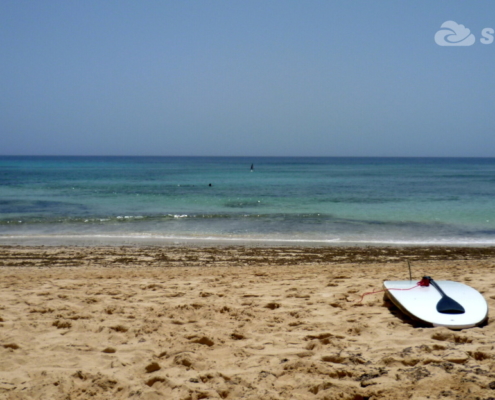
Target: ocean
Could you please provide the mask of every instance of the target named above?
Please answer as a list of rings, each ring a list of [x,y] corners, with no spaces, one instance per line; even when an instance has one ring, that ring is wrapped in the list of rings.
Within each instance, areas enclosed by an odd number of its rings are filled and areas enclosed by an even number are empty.
[[[203,243],[317,245],[495,245],[495,158],[336,158],[270,157],[31,157],[1,156],[0,161],[0,244],[136,244]]]

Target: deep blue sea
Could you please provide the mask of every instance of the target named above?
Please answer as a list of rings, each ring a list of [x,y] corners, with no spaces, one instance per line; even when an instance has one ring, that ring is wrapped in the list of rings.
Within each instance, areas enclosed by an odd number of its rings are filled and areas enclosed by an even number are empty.
[[[126,244],[147,242],[160,243],[192,241],[271,244],[278,243],[296,244],[387,245],[399,244],[410,245],[428,244],[451,245],[495,245],[495,159],[441,158],[302,158],[252,157],[7,157],[0,157],[0,243],[49,243],[113,241]]]

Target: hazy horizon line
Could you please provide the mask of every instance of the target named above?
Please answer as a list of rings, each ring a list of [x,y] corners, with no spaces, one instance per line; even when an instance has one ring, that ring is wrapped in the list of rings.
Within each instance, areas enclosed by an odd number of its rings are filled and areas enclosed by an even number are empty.
[[[140,157],[144,158],[159,157],[165,157],[170,158],[174,157],[181,158],[412,158],[458,158],[493,159],[495,156],[399,156],[385,156],[369,155],[365,156],[361,155],[344,155],[340,156],[332,155],[162,155],[134,155],[130,154],[122,155],[103,154],[95,155],[86,154],[82,155],[68,154],[0,154],[0,157],[79,157],[83,158],[96,157],[113,157],[117,158],[122,157],[130,158],[132,157],[136,158]]]

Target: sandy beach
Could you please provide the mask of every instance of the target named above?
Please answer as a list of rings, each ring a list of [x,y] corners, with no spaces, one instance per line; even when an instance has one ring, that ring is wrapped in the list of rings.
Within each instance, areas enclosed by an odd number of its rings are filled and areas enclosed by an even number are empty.
[[[424,327],[405,317],[380,293],[368,295],[360,302],[362,294],[381,289],[383,280],[406,280],[409,276],[407,261],[411,262],[413,278],[419,280],[424,275],[467,283],[482,293],[492,310],[495,305],[495,248],[447,247],[348,247],[173,247],[42,247],[2,246],[0,250],[0,398],[5,399],[347,399],[495,399],[495,326],[490,319],[484,326],[458,331],[440,327]]]

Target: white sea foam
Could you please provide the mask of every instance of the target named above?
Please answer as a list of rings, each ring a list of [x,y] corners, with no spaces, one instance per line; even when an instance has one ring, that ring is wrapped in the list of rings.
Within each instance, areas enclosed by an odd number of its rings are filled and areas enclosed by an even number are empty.
[[[117,245],[126,244],[166,244],[172,242],[217,243],[247,243],[263,245],[268,244],[314,245],[367,246],[467,246],[495,246],[495,239],[441,238],[399,240],[395,239],[383,239],[379,240],[334,238],[327,239],[317,238],[262,237],[242,236],[198,235],[170,235],[147,233],[128,233],[124,234],[96,233],[94,234],[34,234],[0,235],[0,241],[4,244],[55,244],[59,245],[68,244],[113,244]]]

